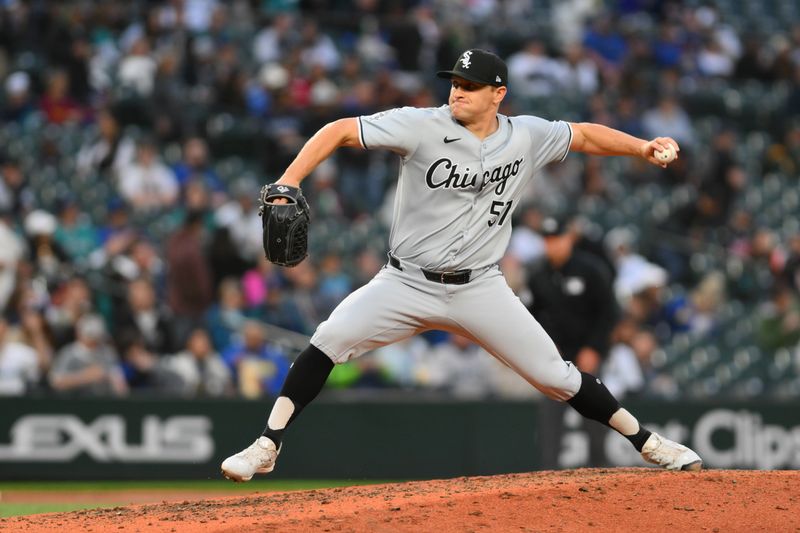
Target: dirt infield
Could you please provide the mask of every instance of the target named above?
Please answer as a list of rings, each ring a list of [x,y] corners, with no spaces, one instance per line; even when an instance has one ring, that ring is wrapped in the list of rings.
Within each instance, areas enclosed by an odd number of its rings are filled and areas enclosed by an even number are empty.
[[[800,471],[734,471],[712,470],[695,473],[675,473],[643,468],[639,469],[589,469],[494,476],[291,492],[265,493],[250,496],[192,500],[0,519],[0,531],[19,532],[58,531],[62,533],[83,531],[96,532],[118,531],[211,532],[246,533],[259,531],[304,532],[449,532],[541,531],[548,532],[619,531],[800,532]]]

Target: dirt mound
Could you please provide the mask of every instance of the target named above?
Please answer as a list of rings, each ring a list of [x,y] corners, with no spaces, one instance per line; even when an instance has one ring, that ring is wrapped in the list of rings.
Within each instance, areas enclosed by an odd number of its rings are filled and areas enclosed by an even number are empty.
[[[494,476],[293,492],[267,493],[249,496],[176,502],[0,519],[0,531],[104,532],[109,531],[221,532],[238,533],[269,531],[292,532],[324,531],[339,532],[397,532],[560,531],[621,531],[800,532],[800,471],[734,471],[712,470],[695,473],[639,469],[589,469]]]

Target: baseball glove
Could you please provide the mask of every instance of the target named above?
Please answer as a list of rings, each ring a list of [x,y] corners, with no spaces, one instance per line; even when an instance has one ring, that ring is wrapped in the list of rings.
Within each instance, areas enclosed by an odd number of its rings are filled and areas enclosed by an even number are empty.
[[[262,187],[260,195],[260,205],[259,214],[262,220],[263,240],[263,246],[266,257],[272,263],[283,266],[293,267],[300,263],[307,255],[308,232],[310,220],[310,212],[308,204],[299,188],[285,185],[270,184]],[[271,202],[279,198],[287,199],[287,203],[277,204]]]

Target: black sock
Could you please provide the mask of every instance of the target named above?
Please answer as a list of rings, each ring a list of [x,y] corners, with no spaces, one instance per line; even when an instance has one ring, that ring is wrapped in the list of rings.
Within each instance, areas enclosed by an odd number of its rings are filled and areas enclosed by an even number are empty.
[[[619,403],[601,381],[597,378],[587,373],[581,372],[582,378],[582,383],[580,389],[571,399],[566,401],[579,413],[585,417],[599,422],[610,427],[608,423],[613,414],[617,412],[620,408]]]
[[[623,435],[631,442],[638,452],[642,451],[643,446],[652,433],[640,425],[638,433],[631,435]]]
[[[323,387],[334,366],[333,361],[320,350],[312,344],[297,357],[292,365],[279,395],[286,397],[294,404],[294,410],[285,427],[290,425],[306,405],[310,403],[316,397]],[[279,447],[285,429],[271,429],[268,424],[262,434],[272,440]]]

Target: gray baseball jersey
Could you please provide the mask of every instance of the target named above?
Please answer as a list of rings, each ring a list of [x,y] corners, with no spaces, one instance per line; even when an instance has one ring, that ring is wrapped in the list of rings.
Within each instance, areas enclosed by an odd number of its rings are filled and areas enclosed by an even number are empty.
[[[499,128],[482,141],[452,118],[448,105],[437,108],[403,108],[358,118],[360,142],[366,149],[385,148],[400,154],[401,166],[389,247],[396,259],[379,272],[369,283],[348,296],[317,329],[310,342],[339,364],[364,353],[430,329],[441,329],[469,337],[552,399],[568,400],[580,389],[581,375],[575,367],[562,359],[552,340],[511,290],[496,264],[506,249],[511,233],[511,215],[525,186],[539,167],[566,157],[573,133],[566,122],[552,122],[530,116],[508,117],[498,114]],[[463,284],[446,284],[426,276],[422,269],[439,272],[471,269],[469,281]]]
[[[396,256],[433,270],[476,269],[496,263],[504,253],[511,235],[511,215],[524,189],[536,170],[549,163],[566,157],[572,138],[571,127],[565,122],[552,122],[531,116],[508,117],[498,114],[499,129],[482,141],[452,118],[449,106],[435,108],[401,108],[359,118],[360,140],[366,149],[387,148],[402,156],[389,247]]]

